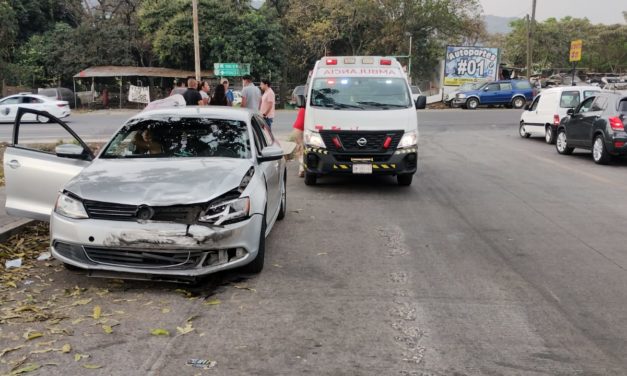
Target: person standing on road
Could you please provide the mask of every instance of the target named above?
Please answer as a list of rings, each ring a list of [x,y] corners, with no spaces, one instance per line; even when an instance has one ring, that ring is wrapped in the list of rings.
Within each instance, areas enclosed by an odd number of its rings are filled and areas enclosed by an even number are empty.
[[[241,107],[250,109],[256,112],[259,112],[260,104],[262,95],[260,89],[252,83],[252,76],[246,74],[243,78],[243,88],[241,93],[242,97]]]
[[[303,132],[304,134],[305,112],[305,108],[299,108],[296,120],[293,124],[294,134],[294,140],[297,144],[296,153],[299,162],[299,166],[298,177],[304,177],[304,163],[303,159],[304,145]]]
[[[183,95],[187,106],[199,106],[203,105],[202,95],[198,92],[197,87],[198,86],[197,81],[193,78],[189,78],[187,84],[188,88]]]
[[[228,102],[225,91],[225,87],[221,84],[216,85],[216,86],[214,90],[214,94],[211,99],[210,104],[216,106],[228,106]]]
[[[203,101],[203,105],[208,105],[210,100],[209,92],[210,88],[208,82],[206,81],[202,81],[198,86],[198,90],[201,96]]]
[[[261,97],[260,111],[264,119],[271,129],[275,113],[275,94],[271,87],[271,82],[266,79],[262,79],[260,87],[263,92],[262,99]]]
[[[184,84],[184,81],[181,79],[176,82],[176,86],[174,87],[170,93],[170,96],[177,94],[184,94],[187,89]]]
[[[224,78],[223,78],[221,82],[222,85],[224,86],[225,92],[226,97],[228,102],[228,106],[232,106],[233,104],[234,99],[234,95],[231,89],[229,89],[229,83],[228,79]]]

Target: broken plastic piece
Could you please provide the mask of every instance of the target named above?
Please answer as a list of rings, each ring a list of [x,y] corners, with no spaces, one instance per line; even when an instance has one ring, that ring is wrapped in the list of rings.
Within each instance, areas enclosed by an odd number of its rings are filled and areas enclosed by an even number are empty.
[[[215,367],[217,364],[217,362],[203,359],[191,359],[187,361],[187,365],[192,365],[190,366],[198,368],[209,369]]]
[[[5,263],[5,268],[7,269],[14,268],[18,268],[22,266],[22,260],[21,258],[17,258],[19,259],[7,260]]]
[[[42,252],[37,259],[38,261],[42,261],[49,260],[51,257],[51,252],[49,251],[45,251],[47,252]]]

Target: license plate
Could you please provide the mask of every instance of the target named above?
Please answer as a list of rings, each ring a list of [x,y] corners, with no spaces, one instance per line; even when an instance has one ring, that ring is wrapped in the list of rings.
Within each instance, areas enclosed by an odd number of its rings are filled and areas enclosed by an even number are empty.
[[[368,163],[356,163],[358,164],[353,164],[352,169],[353,174],[372,174],[372,164]]]

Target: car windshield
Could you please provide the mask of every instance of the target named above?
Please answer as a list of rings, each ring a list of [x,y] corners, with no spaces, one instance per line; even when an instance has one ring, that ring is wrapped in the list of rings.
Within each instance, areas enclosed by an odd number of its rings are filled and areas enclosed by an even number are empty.
[[[204,118],[179,118],[171,117],[156,119],[135,119],[126,124],[114,137],[103,152],[102,158],[157,158],[208,157],[251,158],[249,136],[247,126],[244,121]]]
[[[464,83],[466,84],[461,85],[458,90],[460,91],[464,91],[471,90],[475,89],[481,85],[477,83]]]
[[[326,107],[335,109],[362,110],[384,110],[400,108],[407,108],[413,106],[410,93],[405,80],[401,78],[390,78],[337,77],[333,78],[323,78],[314,80],[313,85],[311,99],[311,105],[315,107]]]

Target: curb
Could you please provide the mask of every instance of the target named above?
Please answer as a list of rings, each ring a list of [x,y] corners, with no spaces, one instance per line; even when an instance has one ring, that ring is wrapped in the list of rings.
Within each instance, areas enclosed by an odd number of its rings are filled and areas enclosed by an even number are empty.
[[[0,242],[4,242],[8,240],[12,236],[18,233],[25,227],[37,221],[34,220],[26,219],[20,219],[8,224],[0,227]]]

